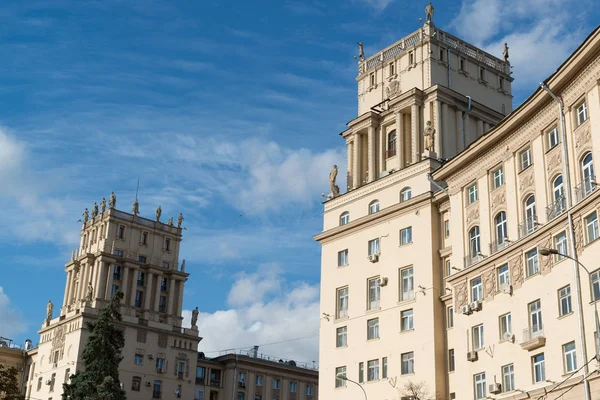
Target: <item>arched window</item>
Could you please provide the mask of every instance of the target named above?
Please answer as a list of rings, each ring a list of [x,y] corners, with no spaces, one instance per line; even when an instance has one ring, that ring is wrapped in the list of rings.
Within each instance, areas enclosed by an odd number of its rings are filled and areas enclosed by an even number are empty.
[[[524,205],[525,207],[525,213],[524,218],[525,216],[524,227],[524,232],[526,235],[531,233],[535,230],[536,224],[536,215],[535,196],[531,194],[525,201]]]
[[[396,132],[397,131],[393,130],[392,131],[388,133],[387,144],[387,158],[392,157],[396,155]]]
[[[403,202],[411,199],[412,195],[410,186],[406,188],[404,188],[400,193],[400,202]]]
[[[564,194],[563,189],[563,182],[562,175],[559,175],[554,179],[553,184],[553,198],[555,202],[558,201],[563,198]]]
[[[506,214],[503,210],[502,212],[498,213],[495,219],[496,234],[497,244],[502,245],[504,244],[508,236],[507,231],[507,227]]]
[[[480,230],[478,226],[474,226],[469,232],[469,244],[470,254],[471,258],[475,258],[481,251],[480,242]]]
[[[586,154],[583,158],[581,163],[582,171],[582,177],[584,188],[584,196],[586,196],[594,189],[593,185],[594,177],[594,170],[592,152]]]
[[[350,213],[346,211],[340,215],[339,225],[342,226],[348,224],[350,221]]]
[[[373,214],[379,211],[379,201],[377,200],[373,200],[369,205],[369,214]]]

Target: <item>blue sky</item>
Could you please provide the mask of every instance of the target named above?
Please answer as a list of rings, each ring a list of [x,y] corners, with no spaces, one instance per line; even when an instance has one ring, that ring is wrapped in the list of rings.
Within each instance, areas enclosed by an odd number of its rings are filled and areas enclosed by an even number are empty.
[[[140,213],[151,218],[160,203],[165,217],[184,212],[186,229],[181,251],[191,274],[183,304],[187,310],[200,306],[201,349],[207,352],[262,343],[264,353],[307,361],[317,360],[319,248],[311,236],[321,230],[321,192],[328,191],[327,176],[332,164],[345,165],[345,146],[338,134],[356,114],[356,41],[363,41],[368,56],[418,28],[426,2],[389,0],[303,1],[258,1],[252,2],[127,0],[84,1],[44,1],[4,1],[0,13],[0,209],[0,247],[4,263],[0,277],[0,334],[22,343],[27,336],[35,342],[48,299],[60,306],[64,285],[64,264],[77,244],[81,211],[115,190],[119,208],[129,210],[140,178]],[[464,0],[460,2],[435,2],[435,24],[499,56],[505,40],[509,43],[514,73],[515,107],[577,47],[598,21],[598,5],[592,1],[552,0]]]

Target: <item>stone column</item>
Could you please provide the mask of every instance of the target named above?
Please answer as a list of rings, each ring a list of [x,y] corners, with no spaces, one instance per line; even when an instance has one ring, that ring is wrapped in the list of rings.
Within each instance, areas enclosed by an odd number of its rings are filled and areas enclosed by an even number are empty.
[[[130,296],[130,305],[135,305],[135,300],[137,288],[137,276],[138,270],[132,268],[132,272]]]
[[[100,269],[97,275],[96,286],[97,284],[96,297],[98,299],[105,299],[107,277],[106,275],[111,265],[101,260],[100,265]]]
[[[419,153],[420,149],[420,125],[419,121],[420,117],[419,107],[414,103],[411,107],[411,143],[412,163],[416,163],[419,161],[420,157]]]
[[[184,282],[182,279],[179,283],[178,299],[177,304],[177,316],[180,316],[182,312],[183,297],[184,291]]]
[[[146,287],[144,291],[144,309],[146,310],[150,310],[151,302],[152,288],[153,274],[149,273],[148,272],[146,279],[147,279],[146,283]]]
[[[162,277],[157,275],[156,277],[155,294],[154,309],[152,310],[158,312],[159,310],[159,301],[161,292],[160,289],[161,285],[161,281]]]
[[[440,125],[442,130],[438,132],[437,135],[438,149],[439,147],[438,157],[443,158],[448,151],[444,149],[448,146],[444,143],[445,139],[444,136],[448,137],[448,132],[450,131],[449,126],[449,120],[448,107],[446,103],[442,103],[441,114],[442,121]]]
[[[476,135],[477,135],[476,137],[478,138],[482,136],[484,132],[483,123],[483,121],[479,119],[478,119],[476,123],[477,130]]]
[[[456,153],[458,153],[463,150],[464,150],[465,146],[465,141],[462,135],[462,112],[458,107],[455,111],[455,116],[456,122],[455,120],[456,128],[456,150],[455,148]]]
[[[375,131],[375,127],[370,126],[368,129],[368,142],[367,146],[368,160],[368,182],[372,182],[372,181],[376,180],[377,176],[376,163],[376,152],[375,137],[376,139]]]
[[[381,125],[378,129],[379,134],[377,136],[379,139],[379,146],[377,146],[378,151],[377,151],[379,158],[378,157],[379,165],[379,171],[380,173],[386,170],[387,148],[387,139],[386,130]],[[398,137],[397,132],[396,133],[396,137]]]
[[[405,137],[404,139],[403,124],[403,114],[399,111],[395,113],[395,122],[397,138],[396,145],[396,150],[398,161],[398,169],[402,169],[405,165],[404,144]]]
[[[353,169],[352,176],[353,180],[352,187],[354,189],[358,188],[360,183],[360,150],[359,152],[360,146],[360,135],[357,133],[355,133],[353,143]]]
[[[172,276],[170,279],[170,285],[169,289],[167,306],[170,311],[170,314],[175,315],[176,311],[175,294],[175,280]]]
[[[76,301],[78,301],[83,298],[85,297],[85,290],[87,286],[86,282],[85,282],[87,271],[87,269],[90,267],[86,264],[82,264],[80,268],[79,278],[79,282],[75,296]]]
[[[441,140],[440,140],[443,127],[442,122],[442,108],[440,99],[434,102],[434,113],[433,111],[434,118],[433,125],[435,130],[435,134],[433,139],[434,141],[434,151],[438,157],[441,157]]]
[[[484,134],[490,130],[490,124],[484,121],[483,124],[483,132]]]
[[[465,133],[465,149],[471,142],[472,144],[472,140],[469,132],[469,128],[470,118],[469,114],[466,114],[465,117],[464,121]]]
[[[129,305],[131,304],[128,300],[128,294],[130,294],[128,289],[129,277],[129,268],[125,266],[122,266],[122,273],[121,277],[122,287],[123,297],[121,301],[121,304]]]
[[[112,297],[111,291],[112,291],[113,280],[113,276],[114,270],[110,268],[110,266],[109,265],[108,272],[106,282],[105,299],[109,301]]]
[[[347,174],[348,174],[346,178],[347,190],[349,190],[353,188],[354,170],[353,159],[354,153],[353,149],[354,143],[353,141],[347,141]]]
[[[71,285],[72,274],[72,270],[70,271],[68,271],[63,300],[63,307],[65,307],[68,305],[69,299],[69,293]]]

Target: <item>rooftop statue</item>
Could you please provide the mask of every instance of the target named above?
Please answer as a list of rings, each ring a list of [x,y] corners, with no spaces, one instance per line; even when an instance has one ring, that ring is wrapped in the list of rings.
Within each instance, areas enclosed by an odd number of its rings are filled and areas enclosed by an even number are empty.
[[[360,60],[364,60],[365,59],[363,43],[361,42],[357,42],[357,44],[359,48],[359,58]]]
[[[83,217],[83,221],[84,223],[88,221],[89,217],[89,212],[87,208],[86,207],[82,216]]]
[[[116,207],[116,195],[112,191],[109,201],[109,208],[111,208],[112,209]]]
[[[93,288],[91,280],[88,285],[88,289],[86,299],[87,301],[91,302],[93,297]]]
[[[168,221],[168,225],[171,226],[173,226],[173,217],[170,217]]]
[[[503,58],[505,62],[508,62],[509,56],[509,48],[506,42],[504,45],[503,56]]]
[[[192,328],[196,328],[197,327],[197,323],[199,312],[198,307],[197,307],[192,311],[191,326]]]
[[[96,202],[94,202],[94,205],[92,211],[92,217],[94,218],[98,216],[99,212],[98,206]]]
[[[137,199],[137,197],[133,203],[132,207],[132,211],[135,216],[136,215],[139,213],[139,204]]]
[[[435,130],[431,125],[431,121],[427,121],[426,126],[424,130],[424,146],[425,150],[430,152],[434,152],[434,138]]]
[[[107,202],[106,204],[106,200],[103,196],[100,206],[101,207],[101,211],[103,214],[106,210],[106,208]]]
[[[53,305],[51,301],[50,299],[47,304],[46,324],[47,323],[49,324],[52,318],[53,312]]]
[[[180,213],[178,217],[177,223],[177,227],[180,228],[184,219],[182,213]]]
[[[433,19],[434,13],[434,7],[430,1],[429,4],[425,7],[426,19],[426,23],[431,23]]]
[[[162,211],[160,204],[156,210],[156,222],[159,222],[160,220],[160,219],[162,212]]]
[[[332,196],[335,197],[339,195],[340,190],[338,185],[336,185],[336,180],[338,172],[337,164],[336,166],[335,164],[329,175],[330,184],[330,188]]]

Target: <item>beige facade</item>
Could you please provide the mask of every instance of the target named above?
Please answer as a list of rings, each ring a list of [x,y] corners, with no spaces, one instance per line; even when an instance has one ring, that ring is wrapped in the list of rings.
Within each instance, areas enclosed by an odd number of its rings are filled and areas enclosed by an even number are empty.
[[[124,358],[120,365],[120,380],[129,399],[172,398],[177,392],[183,398],[191,398],[194,393],[194,370],[199,339],[197,327],[190,329],[182,327],[182,306],[184,286],[189,274],[185,272],[185,262],[179,263],[179,247],[183,228],[147,219],[110,208],[83,223],[80,247],[65,266],[66,282],[63,303],[58,316],[51,316],[41,325],[39,346],[31,353],[32,363],[29,373],[28,397],[34,399],[60,398],[63,384],[71,374],[84,367],[81,362],[82,353],[89,334],[86,324],[95,320],[99,311],[118,289],[124,293],[121,310],[123,317],[122,326],[125,336]]]
[[[195,400],[273,400],[317,400],[318,371],[295,365],[293,361],[279,362],[262,358],[258,355],[234,354],[228,354],[210,359],[204,357],[199,352],[196,374],[196,389]]]
[[[17,372],[17,381],[20,391],[24,395],[26,390],[27,360],[26,352],[25,348],[21,348],[13,344],[11,340],[6,338],[0,337],[0,364],[6,368],[16,368]]]

